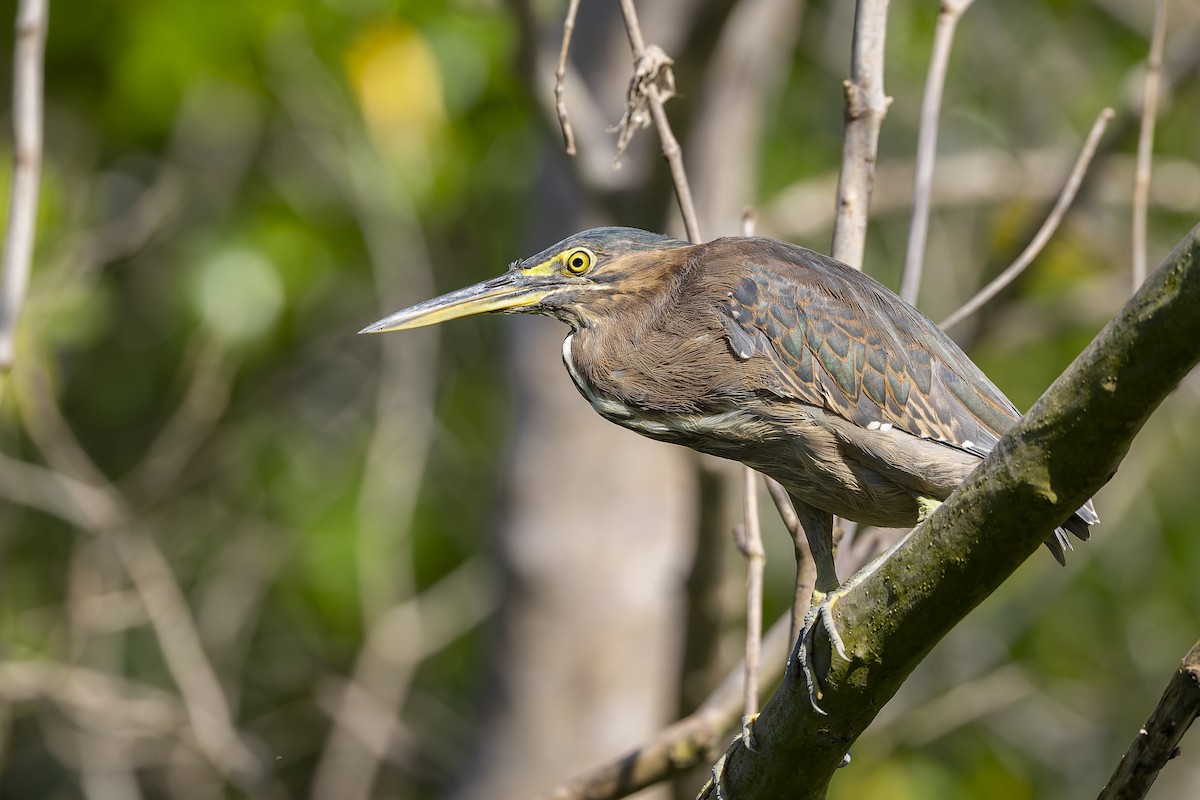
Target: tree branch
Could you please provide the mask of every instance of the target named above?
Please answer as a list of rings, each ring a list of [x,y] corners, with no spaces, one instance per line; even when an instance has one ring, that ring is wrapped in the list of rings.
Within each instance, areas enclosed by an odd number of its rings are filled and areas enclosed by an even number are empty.
[[[1051,211],[1031,241],[1013,263],[953,313],[938,325],[945,330],[965,320],[1018,277],[1036,259],[1055,232],[1069,209],[1081,185],[1101,139],[1114,113],[1111,108],[1105,108],[1100,113],[1087,137],[1065,185]]]
[[[952,46],[959,19],[972,4],[974,0],[943,0],[936,27],[929,70],[922,101],[913,192],[913,206],[907,250],[901,278],[899,296],[911,305],[916,305],[921,279],[928,225],[934,165],[936,156],[939,119],[945,81]]]
[[[9,370],[14,359],[16,328],[28,284],[34,246],[42,153],[43,89],[43,58],[48,16],[48,0],[20,0],[15,27],[13,98],[13,168],[8,219],[2,262],[3,283],[0,289],[0,369]]]
[[[570,122],[565,100],[565,83],[567,67],[567,60],[580,0],[570,0],[563,28],[563,35],[555,75],[554,95],[556,112],[564,141],[565,152],[570,156],[575,156],[576,150],[574,132]]]
[[[696,244],[703,241],[684,165],[682,150],[672,130],[664,108],[665,100],[674,94],[674,79],[670,71],[671,61],[660,48],[653,46],[647,47],[641,30],[633,0],[621,0],[620,4],[635,62],[634,76],[631,83],[627,120],[621,121],[622,140],[626,140],[626,123],[631,131],[636,127],[638,96],[643,93],[659,136],[663,154],[668,163],[688,239]],[[617,159],[623,148],[619,143]]]
[[[1169,682],[1157,705],[1125,754],[1099,796],[1099,800],[1139,800],[1144,797],[1167,762],[1177,755],[1179,742],[1200,713],[1200,640],[1187,653]]]
[[[1144,82],[1134,185],[1133,192],[1132,251],[1132,282],[1134,291],[1145,278],[1147,270],[1147,211],[1154,137],[1165,43],[1167,9],[1165,0],[1156,0],[1153,29]]]
[[[830,659],[827,644],[815,657],[829,664],[822,703],[829,716],[819,716],[811,707],[802,681],[785,682],[770,700],[755,725],[756,752],[736,743],[726,756],[723,788],[727,795],[744,800],[766,797],[823,798],[831,776],[852,744],[932,647],[1040,546],[1042,539],[1110,479],[1148,416],[1200,359],[1200,317],[1193,312],[1200,302],[1200,228],[1199,224],[1018,424],[1003,437],[991,454],[928,520],[917,527],[891,557],[833,607],[835,617],[852,660]]]
[[[888,0],[857,0],[850,77],[844,82],[846,127],[843,145],[842,165],[837,194],[837,212],[834,224],[832,257],[856,268],[862,268],[866,232],[880,130],[890,102],[883,89],[884,49]]]

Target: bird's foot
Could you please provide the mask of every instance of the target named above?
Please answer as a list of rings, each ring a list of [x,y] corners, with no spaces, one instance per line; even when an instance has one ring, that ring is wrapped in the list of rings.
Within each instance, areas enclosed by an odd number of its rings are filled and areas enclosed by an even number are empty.
[[[942,501],[926,496],[917,496],[916,500],[918,507],[918,523],[923,522],[929,518],[937,508],[942,505]]]
[[[815,712],[823,715],[827,713],[818,705],[823,696],[813,657],[813,649],[818,622],[828,637],[834,651],[845,660],[849,659],[844,643],[836,627],[832,614],[833,603],[845,594],[846,589],[840,588],[828,594],[814,590],[795,652],[795,666],[789,661],[785,674],[790,688],[794,688],[794,666],[802,671],[811,705]]]
[[[743,716],[740,734],[734,738],[726,751],[713,765],[710,778],[704,785],[697,796],[697,800],[701,800],[715,795],[716,800],[726,800],[729,796],[726,792],[724,785],[725,766],[728,758],[740,741],[751,753],[757,753],[757,744],[753,731],[753,724],[758,717],[759,713]]]
[[[746,748],[751,752],[757,753],[757,742],[754,735],[753,729],[753,725],[760,714],[756,712],[742,717],[741,730],[739,737]],[[733,741],[736,743],[737,739]]]

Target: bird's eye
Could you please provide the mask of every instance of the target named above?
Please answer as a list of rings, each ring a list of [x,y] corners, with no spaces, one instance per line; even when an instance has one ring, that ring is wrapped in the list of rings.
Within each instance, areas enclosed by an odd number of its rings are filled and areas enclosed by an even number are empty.
[[[576,249],[568,254],[564,260],[567,269],[571,274],[580,275],[584,273],[592,266],[593,260],[593,256],[591,252],[585,249]]]

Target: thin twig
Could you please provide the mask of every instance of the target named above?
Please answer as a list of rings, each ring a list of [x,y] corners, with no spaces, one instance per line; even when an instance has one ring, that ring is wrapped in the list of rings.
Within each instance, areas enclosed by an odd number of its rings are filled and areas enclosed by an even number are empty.
[[[674,135],[664,109],[664,100],[656,80],[648,79],[631,85],[631,95],[634,86],[643,87],[654,123],[658,132],[664,156],[668,162],[687,236],[690,241],[700,244],[702,237],[683,161],[682,149]],[[636,76],[647,49],[633,0],[621,0],[621,9],[634,58]],[[669,70],[669,63],[661,69]]]
[[[1145,77],[1133,192],[1132,245],[1132,283],[1135,291],[1145,279],[1147,272],[1147,212],[1154,138],[1166,29],[1167,7],[1166,0],[1156,0],[1153,30]]]
[[[570,123],[565,102],[565,84],[567,60],[580,0],[570,0],[563,28],[563,33],[558,62],[555,74],[555,84],[554,88],[555,106],[564,141],[566,153],[573,157],[576,153],[574,133]]]
[[[747,562],[747,607],[743,717],[748,718],[758,710],[759,685],[759,672],[761,660],[763,587],[766,557],[762,539],[758,503],[758,475],[750,466],[742,466],[744,531],[738,542],[739,548]],[[743,213],[741,227],[743,236],[751,236],[755,233],[756,216],[753,208],[746,208]]]
[[[832,257],[856,268],[862,267],[869,208],[873,186],[880,128],[891,100],[883,90],[884,51],[888,0],[858,0],[856,4],[855,25],[852,46],[850,78],[844,82],[846,124],[833,235]]]
[[[900,297],[911,305],[916,305],[923,269],[923,261],[928,228],[932,181],[936,154],[940,112],[948,63],[958,22],[962,15],[972,4],[974,0],[943,0],[934,37],[929,70],[922,101],[913,192],[913,207],[906,256],[900,283]]]
[[[34,248],[42,150],[43,98],[43,58],[48,19],[48,0],[20,0],[15,27],[13,94],[13,167],[9,211],[2,260],[3,283],[0,287],[0,370],[11,369],[15,353],[16,329],[28,284]]]
[[[1115,111],[1110,108],[1105,108],[1100,113],[1087,137],[1065,185],[1051,212],[1031,242],[1010,266],[956,311],[940,323],[940,327],[947,329],[966,319],[1020,275],[1036,258],[1057,229],[1074,199],[1102,136]]]
[[[1178,754],[1180,740],[1200,713],[1200,640],[1189,651],[1169,682],[1156,707],[1133,741],[1099,796],[1099,800],[1139,800],[1144,797],[1167,762]]]
[[[878,149],[879,134],[891,100],[884,92],[884,64],[887,16],[889,0],[857,0],[851,52],[851,77],[843,83],[845,98],[845,129],[836,203],[831,256],[857,269],[863,266],[867,228]],[[834,517],[833,530],[857,529],[857,524]]]
[[[772,478],[764,477],[768,491],[793,541],[797,567],[791,614],[790,641],[794,643],[798,639],[803,621],[807,613],[815,583],[815,565],[808,542],[799,519],[785,488]]]

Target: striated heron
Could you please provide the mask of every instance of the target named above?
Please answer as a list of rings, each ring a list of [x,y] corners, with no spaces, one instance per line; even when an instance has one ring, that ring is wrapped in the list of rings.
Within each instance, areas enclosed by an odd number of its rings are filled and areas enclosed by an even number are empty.
[[[510,267],[505,274],[397,312],[364,329],[363,333],[415,328],[483,312],[538,313],[555,317],[572,328],[563,344],[562,359],[574,383],[600,416],[646,436],[744,463],[782,483],[792,499],[815,559],[816,584],[801,651],[819,616],[838,654],[847,657],[829,610],[841,591],[834,565],[832,516],[883,527],[912,527],[965,478],[1020,416],[1015,407],[939,327],[869,276],[821,254],[769,238],[724,238],[698,245],[632,228],[608,227],[584,231]],[[1085,540],[1098,519],[1089,501],[1046,540],[1046,546],[1063,563],[1068,531]],[[813,705],[818,697],[806,654],[801,660]]]

